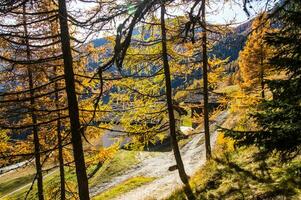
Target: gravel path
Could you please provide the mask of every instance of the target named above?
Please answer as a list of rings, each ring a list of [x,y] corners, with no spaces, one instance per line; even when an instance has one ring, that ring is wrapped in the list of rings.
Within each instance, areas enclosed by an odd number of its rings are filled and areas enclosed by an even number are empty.
[[[18,163],[8,166],[1,168],[0,169],[0,177],[4,175],[6,174],[4,173],[7,173],[22,167],[27,165],[33,162],[32,160],[27,160],[29,161],[25,161]]]
[[[168,168],[176,164],[174,157],[172,152],[159,152],[154,157],[153,153],[145,152],[140,152],[139,155],[140,163],[136,166],[122,175],[112,179],[110,182],[104,183],[95,187],[90,189],[91,196],[94,196],[116,185],[117,185],[130,178],[139,176],[156,177],[154,181],[137,188],[116,198],[116,200],[148,200],[152,199],[159,200],[168,197],[174,191],[182,186],[177,170],[173,171],[169,171]],[[193,137],[191,141],[184,146],[181,150],[182,157],[187,174],[191,176],[206,162],[205,152],[205,145],[199,141],[203,141],[204,134],[198,134]],[[221,125],[227,117],[228,113],[229,112],[225,111],[218,116],[216,120],[211,126]],[[216,141],[217,136],[217,132],[214,127],[214,130],[211,134],[211,146],[213,147]]]

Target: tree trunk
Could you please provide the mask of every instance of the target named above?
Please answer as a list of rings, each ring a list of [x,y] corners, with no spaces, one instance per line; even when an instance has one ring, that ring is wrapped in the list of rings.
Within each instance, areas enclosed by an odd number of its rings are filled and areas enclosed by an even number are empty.
[[[265,93],[264,88],[265,90],[264,79],[264,67],[263,58],[264,60],[263,55],[263,47],[261,47],[260,63],[260,75],[261,91],[261,96],[263,100],[265,97]]]
[[[30,113],[33,126],[33,131],[34,147],[34,151],[36,168],[37,180],[38,196],[39,200],[44,200],[43,189],[43,178],[41,161],[40,154],[40,148],[38,128],[36,125],[37,123],[37,117],[34,111],[35,101],[34,96],[34,92],[33,88],[34,88],[31,66],[28,66],[27,69],[28,77],[28,81],[30,93]],[[25,13],[26,13],[26,6],[27,5],[23,4],[23,16],[24,32],[25,36],[26,54],[28,62],[31,58],[31,55],[28,37],[27,21]]]
[[[177,166],[180,178],[184,185],[185,194],[189,200],[194,200],[195,198],[189,184],[189,180],[185,171],[183,162],[181,156],[177,140],[176,128],[176,124],[174,113],[172,98],[172,91],[171,84],[170,71],[168,57],[167,48],[167,44],[166,31],[164,15],[165,15],[165,7],[164,3],[162,3],[161,8],[161,21],[162,43],[162,57],[163,61],[165,78],[166,90],[167,103],[168,107],[169,123],[170,131],[171,143]]]
[[[64,60],[64,73],[66,85],[66,89],[68,104],[68,108],[71,127],[71,139],[73,147],[73,152],[76,170],[77,180],[78,184],[79,198],[82,200],[90,200],[89,193],[88,182],[85,164],[85,162],[82,141],[81,137],[83,133],[83,129],[81,127],[79,117],[79,111],[78,104],[75,87],[75,83],[73,67],[73,60],[71,50],[70,37],[68,24],[67,17],[66,0],[59,0],[59,16],[61,35],[61,44]]]
[[[203,74],[203,85],[204,105],[204,123],[205,139],[206,157],[207,159],[211,159],[211,150],[210,139],[209,120],[209,116],[208,91],[208,61],[207,48],[207,44],[206,15],[206,9],[205,0],[202,0],[202,30],[203,28],[202,37],[202,52]]]
[[[61,130],[61,123],[60,116],[61,118],[60,111],[58,111],[57,116],[58,118],[56,128],[58,140],[58,153],[60,174],[60,188],[61,200],[65,200],[66,199],[65,180],[64,165],[63,150]],[[59,99],[58,84],[56,80],[55,85],[55,92],[56,90],[55,97],[55,105],[57,110],[59,110],[60,106],[59,105]],[[56,76],[57,75],[56,70],[57,72],[57,67],[54,67],[54,76]]]

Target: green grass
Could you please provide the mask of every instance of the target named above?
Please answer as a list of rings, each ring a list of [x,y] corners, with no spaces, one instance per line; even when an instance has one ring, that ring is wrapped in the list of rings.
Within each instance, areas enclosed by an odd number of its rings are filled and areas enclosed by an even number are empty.
[[[178,144],[180,148],[182,148],[189,143],[192,139],[192,137],[188,137],[188,138],[178,140]]]
[[[213,154],[213,159],[209,161],[192,176],[190,182],[192,188],[197,198],[201,200],[214,200],[218,199],[229,200],[239,200],[243,199],[247,200],[260,199],[272,200],[285,199],[289,199],[294,200],[301,199],[301,157],[300,155],[294,159],[285,163],[280,163],[278,155],[265,156],[255,147],[242,148],[234,149],[233,140],[222,138],[220,133]],[[224,123],[222,127],[232,128],[239,126],[246,126],[241,124],[242,118],[244,121],[246,114],[246,107],[241,108],[242,101],[234,101],[234,105],[230,115]],[[239,91],[239,86],[235,85],[220,89],[220,91],[215,91],[231,95]],[[171,195],[167,200],[182,200],[186,199],[183,189],[181,189]],[[246,104],[246,106],[251,106]],[[247,129],[248,127],[243,127]]]
[[[254,147],[239,149],[225,153],[224,148],[218,145],[215,151],[215,155],[213,160],[208,162],[192,177],[191,182],[192,187],[198,199],[213,199],[211,200],[220,199],[230,200],[251,199],[301,199],[301,161],[300,156],[293,160],[285,164],[279,162],[276,156],[273,157],[263,158],[259,156],[257,148]],[[183,190],[178,190],[167,199],[172,200],[182,200],[186,199]]]
[[[44,179],[43,177],[44,185],[44,195],[47,196],[47,194],[50,188],[51,188],[55,185],[58,189],[59,187],[59,174],[57,170],[55,173],[45,178],[46,174],[44,174]],[[14,200],[17,199],[24,199],[24,198],[26,194],[29,189],[29,186],[17,192],[8,199]],[[27,199],[32,200],[38,199],[37,198],[37,190],[36,181],[31,191],[28,195]],[[32,182],[33,178],[32,176],[31,178],[27,183],[27,184]],[[21,177],[17,179],[25,179],[25,177]],[[14,188],[15,191],[18,188]]]
[[[113,159],[104,163],[104,164],[89,181],[91,187],[98,184],[108,181],[112,178],[119,175],[123,172],[129,169],[134,165],[138,163],[138,161],[136,158],[137,152],[133,151],[126,151],[122,150],[117,153]],[[26,176],[23,176],[6,182],[0,183],[0,194],[6,194],[13,191],[26,184],[31,183],[34,175],[30,175]],[[58,193],[60,181],[58,169],[56,172],[44,179],[44,188],[45,196],[48,197],[54,194],[54,193]],[[69,187],[74,191],[77,191],[76,184],[76,176],[74,168],[65,167],[65,177]],[[24,197],[29,188],[30,187],[26,187],[13,195],[8,199],[24,199]],[[37,189],[36,184],[35,184],[27,199],[32,200],[36,199]],[[95,165],[88,167],[87,172],[89,173],[95,169]],[[56,197],[52,199],[57,199]]]
[[[113,187],[102,193],[98,196],[97,196],[92,200],[107,200],[112,199],[125,193],[130,191],[147,183],[151,182],[156,178],[148,177],[135,177],[129,179],[114,187]]]
[[[112,160],[105,162],[103,166],[100,169],[90,180],[90,187],[92,187],[96,185],[110,180],[110,179],[119,175],[123,172],[129,169],[134,165],[138,164],[139,161],[136,159],[137,151],[130,151],[120,150],[115,156]]]
[[[117,153],[113,159],[104,163],[104,164],[89,181],[91,187],[101,183],[105,182],[127,170],[134,165],[138,163],[136,156],[137,152],[133,151],[126,151],[122,150]],[[45,196],[50,196],[54,194],[59,192],[59,171],[58,171],[44,179],[44,188]],[[73,191],[77,191],[76,184],[76,176],[74,168],[65,167],[65,176],[69,186]],[[29,188],[24,188],[12,196],[11,199],[23,199],[26,193]],[[36,183],[33,188],[28,197],[29,200],[33,200],[36,199],[37,190]],[[91,172],[95,168],[95,164],[86,171]],[[11,191],[12,191],[18,188],[14,185],[11,186]],[[25,177],[20,177],[19,179],[25,182]],[[31,182],[32,178],[30,180],[25,183]],[[55,199],[57,198],[52,198]]]
[[[31,182],[34,176],[34,174],[30,174],[32,175],[26,175],[28,176],[21,177],[7,181],[0,183],[0,196],[3,195],[7,194],[17,189],[18,188],[22,187],[22,186],[27,184]]]
[[[182,119],[182,125],[180,126],[192,127],[192,120],[190,116],[184,116]]]
[[[181,126],[192,127],[191,111],[191,110],[192,109],[186,109],[187,113],[187,115],[185,115],[181,116]]]

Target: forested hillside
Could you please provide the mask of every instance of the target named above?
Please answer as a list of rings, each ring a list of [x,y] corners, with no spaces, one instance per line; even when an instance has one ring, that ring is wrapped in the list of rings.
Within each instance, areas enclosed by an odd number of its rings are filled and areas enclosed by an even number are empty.
[[[300,0],[253,0],[223,1],[199,0],[193,1],[177,0],[123,0],[117,1],[87,0],[0,0],[0,199],[7,200],[27,199],[96,200],[120,199],[125,200],[144,200],[249,199],[271,200],[276,199],[301,199],[301,4]]]

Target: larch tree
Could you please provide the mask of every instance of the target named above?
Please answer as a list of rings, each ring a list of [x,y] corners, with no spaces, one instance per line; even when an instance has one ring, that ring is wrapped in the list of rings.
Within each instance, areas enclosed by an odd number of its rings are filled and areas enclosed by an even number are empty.
[[[35,106],[35,100],[34,95],[35,97],[34,86],[34,82],[33,77],[32,66],[27,66],[28,81],[30,93],[30,106],[29,111],[30,113],[33,126],[34,149],[36,169],[37,173],[37,178],[38,196],[39,200],[44,200],[43,185],[43,178],[41,161],[40,154],[40,145],[38,128],[36,124],[37,124],[37,117],[34,110]],[[30,61],[32,56],[28,37],[29,37],[27,24],[28,24],[26,16],[26,6],[27,5],[23,4],[22,9],[24,33],[24,41],[26,48],[26,57],[27,61]]]
[[[210,134],[209,123],[209,106],[208,101],[209,97],[208,86],[208,64],[207,39],[206,10],[206,0],[202,0],[201,8],[201,12],[202,36],[202,57],[203,77],[203,85],[204,105],[204,125],[205,137],[206,157],[208,159],[210,159],[212,155],[211,154]]]
[[[110,67],[115,67],[121,71],[123,70],[130,59],[132,64],[136,58],[140,58],[140,64],[137,64],[137,67],[147,72],[148,68],[152,68],[151,73],[141,74],[136,74],[137,77],[142,77],[157,80],[152,83],[159,83],[157,87],[149,85],[146,89],[135,85],[131,81],[131,85],[124,83],[119,86],[125,88],[129,86],[134,86],[134,88],[126,88],[130,91],[137,94],[142,102],[145,99],[149,98],[149,102],[154,102],[158,108],[153,108],[153,114],[148,116],[157,115],[158,119],[168,113],[167,121],[171,140],[171,143],[180,177],[185,186],[186,195],[190,199],[194,199],[194,196],[190,187],[188,177],[185,171],[182,159],[180,153],[177,138],[176,122],[174,114],[175,110],[175,104],[171,87],[171,75],[169,65],[169,61],[170,57],[168,55],[169,48],[167,46],[167,33],[164,16],[166,15],[165,6],[172,2],[151,1],[133,2],[130,11],[127,10],[128,6],[126,8],[125,20],[118,26],[113,54],[109,60],[100,66],[99,70]],[[159,34],[155,33],[155,37],[147,41],[137,41],[135,37],[136,28],[144,24],[150,25],[151,29],[155,29],[159,30]],[[155,98],[159,99],[163,96],[161,89],[162,85],[162,74],[160,68],[165,71],[164,80],[165,78],[164,87],[166,92],[164,94],[167,98],[167,108],[168,112],[157,105]],[[147,126],[146,117],[140,114],[139,118],[131,119],[134,123],[141,123]],[[131,97],[126,94],[122,95],[116,95],[116,99],[120,98],[123,101],[131,101]],[[157,17],[153,14],[158,7],[162,9],[161,17]],[[147,129],[154,133],[155,132],[154,127],[147,127]],[[158,131],[166,130],[165,125],[167,124],[159,124],[164,128]],[[142,53],[141,49],[147,49],[146,54]],[[147,79],[143,84],[152,84]],[[135,75],[130,74],[133,78],[135,78]],[[114,17],[117,14],[111,13]],[[142,112],[149,112],[149,109]],[[133,125],[132,130],[137,126]],[[134,51],[136,47],[139,51]],[[158,52],[158,49],[162,49],[162,51]],[[150,74],[154,74],[155,76],[149,75]],[[126,129],[131,129],[131,126]],[[146,105],[151,109],[147,103]],[[159,18],[161,20],[155,20]],[[133,109],[131,106],[129,109]]]
[[[265,43],[264,38],[267,32],[271,30],[270,23],[266,13],[262,13],[253,21],[252,25],[252,29],[250,35],[249,35],[244,49],[240,52],[239,57],[239,68],[241,72],[241,75],[243,79],[243,87],[247,88],[251,88],[257,85],[260,85],[261,98],[265,99],[265,82],[264,78],[268,67],[268,60],[271,53],[271,48]]]
[[[3,28],[1,36],[9,45],[6,50],[7,54],[1,54],[1,60],[5,63],[2,69],[2,75],[7,78],[6,83],[8,84],[2,96],[1,106],[5,106],[5,113],[1,118],[1,125],[5,129],[11,130],[13,134],[18,130],[23,134],[29,135],[29,141],[33,136],[33,153],[36,166],[36,176],[33,180],[37,180],[38,196],[39,199],[44,199],[42,167],[44,160],[47,159],[47,153],[43,153],[42,142],[40,138],[45,136],[45,132],[42,131],[42,125],[49,123],[42,112],[42,101],[48,94],[44,84],[45,76],[42,69],[36,64],[40,63],[37,59],[41,54],[37,49],[41,44],[30,42],[30,38],[34,37],[31,30],[36,28],[36,24],[34,24],[32,19],[28,19],[28,13],[27,8],[28,5],[25,1],[22,5],[11,10],[9,10],[5,14],[10,19],[4,20],[1,26]],[[11,157],[25,157],[33,155],[29,149],[29,153],[23,152],[18,152],[19,148],[16,148]],[[16,24],[11,24],[9,20],[15,20]],[[40,34],[40,30],[37,30],[36,36]],[[26,145],[26,141],[24,138],[22,143]],[[28,133],[29,129],[32,134]]]
[[[86,170],[83,148],[82,139],[82,135],[84,134],[84,130],[81,126],[79,116],[78,100],[76,95],[75,84],[75,78],[73,66],[73,59],[71,50],[70,37],[68,22],[68,17],[66,5],[66,0],[60,0],[58,3],[59,16],[60,26],[60,35],[61,45],[64,61],[64,75],[66,86],[66,90],[68,102],[68,106],[71,128],[73,151],[76,169],[77,179],[78,184],[79,196],[81,200],[89,200],[89,193],[88,180]]]
[[[46,145],[44,149],[40,150],[39,154],[44,155],[44,159],[48,159],[52,152],[58,149],[61,169],[61,175],[63,176],[62,148],[69,145],[68,138],[68,128],[70,123],[73,148],[73,152],[78,183],[78,188],[80,199],[89,199],[88,183],[82,141],[82,137],[88,124],[84,124],[85,118],[80,121],[80,115],[79,104],[77,96],[83,98],[86,94],[88,89],[80,89],[79,83],[82,83],[85,75],[79,73],[84,72],[87,62],[82,61],[89,53],[82,55],[80,51],[87,48],[80,48],[86,39],[94,30],[92,26],[94,25],[75,17],[68,13],[65,1],[53,2],[50,7],[47,1],[32,2],[26,1],[15,1],[0,5],[1,17],[4,19],[0,25],[1,29],[1,38],[9,44],[5,46],[6,52],[2,51],[0,57],[2,63],[4,68],[8,69],[5,73],[2,78],[11,77],[11,85],[6,85],[6,90],[1,96],[1,106],[10,116],[3,115],[1,119],[1,128],[11,130],[24,130],[34,127],[40,127],[40,137],[45,134],[45,139],[42,143]],[[69,26],[78,27],[86,27],[88,31],[83,41],[77,39],[77,29],[72,28],[71,34],[69,31]],[[37,68],[31,69],[32,81],[27,88],[21,76],[24,76],[24,70],[37,65]],[[8,152],[2,157],[5,159],[11,157],[21,157],[26,158],[33,155],[30,151],[22,153]],[[66,102],[59,106],[58,99],[65,90],[67,97]],[[61,198],[64,198],[64,180],[61,176]],[[53,130],[56,132],[59,142],[54,144],[55,139],[55,135],[46,133]],[[31,122],[27,119],[27,115],[36,116],[36,121]],[[24,58],[16,55],[25,50],[28,54]],[[62,122],[67,123],[64,127],[64,138],[60,137],[60,133],[62,133]],[[39,199],[43,198],[40,181],[39,181]],[[26,15],[26,23],[14,19],[22,19]],[[93,13],[89,13],[84,17],[97,16]],[[23,30],[26,25],[28,34]],[[18,88],[18,92],[11,92],[16,88]],[[41,174],[36,177],[41,181]],[[48,107],[42,105],[47,102]],[[22,12],[23,7],[28,8]],[[27,101],[32,104],[27,106]],[[42,169],[38,165],[37,170]],[[84,69],[77,70],[76,67]],[[69,114],[65,111],[69,109]],[[52,29],[60,29],[55,31]],[[13,124],[11,120],[15,120]]]
[[[209,55],[210,51],[209,46],[213,42],[209,41],[218,38],[218,35],[222,35],[224,31],[225,27],[216,25],[209,24],[206,20],[207,12],[207,8],[210,4],[210,2],[205,0],[198,0],[193,3],[187,17],[187,21],[184,28],[185,38],[189,40],[189,37],[194,45],[194,51],[197,51],[193,57],[195,64],[202,65],[198,68],[201,70],[202,80],[202,90],[201,92],[203,96],[203,107],[202,105],[203,113],[202,115],[204,124],[205,140],[206,158],[210,160],[212,156],[211,149],[210,136],[210,132],[209,125],[210,127],[209,114],[210,111],[209,106],[209,98],[210,92],[214,83],[210,83],[209,79],[214,80],[209,76],[211,72],[213,72],[214,66],[216,69],[218,65],[223,62],[218,59],[216,59],[213,55]],[[208,39],[209,32],[211,38]]]
[[[300,40],[301,20],[300,21],[301,6],[300,1],[285,1],[276,9],[277,13],[272,16],[272,21],[280,22],[277,30],[267,33],[265,37],[266,44],[278,50],[271,55],[268,62],[272,69],[286,74],[283,76],[267,81],[267,85],[272,94],[271,98],[262,100],[251,115],[255,121],[257,126],[257,130],[248,130],[244,131],[232,130],[227,130],[226,135],[234,139],[238,146],[250,146],[255,145],[266,155],[279,154],[282,161],[287,161],[299,155],[301,150],[300,135],[300,118],[301,114],[300,99],[301,69],[300,50],[301,38]]]
[[[187,174],[186,174],[183,162],[181,156],[177,140],[176,126],[176,122],[174,114],[174,108],[173,97],[171,81],[171,76],[169,64],[169,59],[167,47],[167,38],[165,20],[165,16],[166,12],[165,8],[165,4],[163,1],[161,4],[161,35],[162,51],[162,55],[163,65],[165,77],[165,85],[167,102],[167,106],[169,118],[169,129],[171,138],[171,142],[179,174],[180,177],[185,186],[184,185],[184,190],[186,195],[189,200],[191,200],[195,199],[195,197],[189,184],[189,180]]]
[[[57,118],[56,125],[54,125],[53,132],[56,132],[57,138],[57,148],[58,154],[57,156],[59,164],[60,180],[60,200],[66,200],[66,186],[65,173],[64,162],[65,164],[64,157],[64,141],[69,141],[69,138],[64,138],[63,124],[65,121],[60,117],[64,115],[63,113],[65,110],[61,107],[65,107],[66,101],[64,97],[59,90],[63,85],[62,81],[55,81],[53,88],[54,92],[55,90],[53,106],[56,111]],[[62,61],[57,61],[53,63],[52,73],[50,69],[49,82],[53,78],[55,78],[63,74],[62,67]],[[50,31],[52,36],[59,35],[58,28],[59,23],[57,18],[48,22]],[[56,5],[52,2],[43,2],[46,4],[43,6],[41,6],[41,10],[45,12],[46,11],[51,11]],[[59,50],[59,45],[53,45],[50,50],[52,55],[55,55]],[[52,40],[55,42],[55,39]]]

